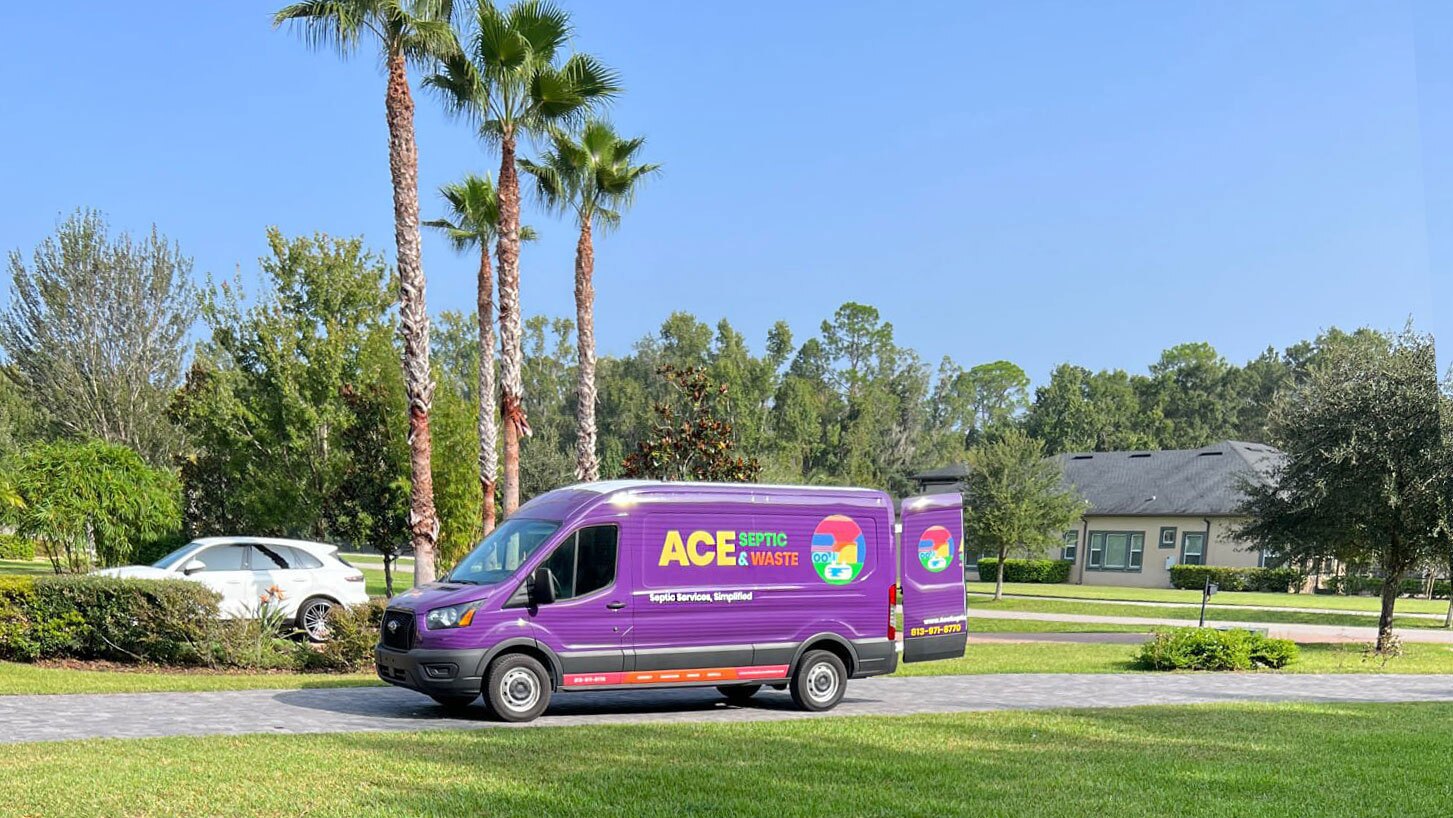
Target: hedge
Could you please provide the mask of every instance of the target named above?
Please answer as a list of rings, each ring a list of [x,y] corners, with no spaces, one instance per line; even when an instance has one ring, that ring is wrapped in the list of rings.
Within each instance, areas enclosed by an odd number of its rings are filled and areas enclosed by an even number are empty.
[[[1367,577],[1355,576],[1335,576],[1323,578],[1320,593],[1354,595],[1380,595],[1382,590],[1382,579],[1377,577]],[[1401,583],[1399,591],[1400,596],[1421,597],[1426,593],[1426,581],[1418,578],[1406,578]],[[1450,592],[1450,584],[1448,580],[1437,580],[1434,586],[1434,597],[1446,599]]]
[[[1063,560],[1037,559],[1005,559],[1004,564],[1004,578],[1006,582],[1050,584],[1068,582],[1070,575],[1071,563]],[[997,577],[998,558],[982,557],[978,563],[979,577],[981,581],[994,581]]]
[[[1143,644],[1137,658],[1142,667],[1153,670],[1183,670],[1236,671],[1262,668],[1273,669],[1282,668],[1299,658],[1299,647],[1289,640],[1269,638],[1263,635],[1242,629],[1219,630],[1207,628],[1184,627],[1157,631],[1151,640]]]
[[[334,627],[340,639],[317,649],[287,634],[272,631],[256,620],[217,618],[218,594],[200,583],[183,580],[139,580],[85,575],[81,576],[0,576],[0,659],[26,661],[41,659],[102,660],[187,666],[205,665],[250,668],[318,669],[354,669],[370,662],[381,613],[367,606],[336,612]]]
[[[1296,570],[1289,568],[1240,568],[1220,566],[1177,565],[1170,568],[1171,583],[1175,588],[1200,590],[1204,588],[1208,579],[1223,591],[1289,592],[1300,583],[1301,577]]]
[[[0,559],[9,560],[33,560],[36,555],[36,549],[33,541],[13,534],[0,534]]]

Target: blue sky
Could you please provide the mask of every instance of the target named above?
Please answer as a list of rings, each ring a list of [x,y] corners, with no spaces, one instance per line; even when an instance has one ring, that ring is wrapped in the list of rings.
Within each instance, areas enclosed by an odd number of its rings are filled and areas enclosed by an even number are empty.
[[[597,244],[597,331],[603,352],[619,354],[676,308],[731,321],[759,348],[771,322],[786,318],[803,340],[844,300],[871,302],[931,364],[945,353],[966,364],[1008,357],[1041,382],[1058,361],[1141,370],[1171,343],[1206,339],[1236,362],[1334,326],[1435,327],[1434,303],[1452,325],[1453,207],[1453,16],[1433,4],[1096,3],[1014,4],[832,2],[676,4],[573,2],[578,44],[620,70],[629,91],[611,110],[621,130],[648,136],[647,156],[666,165],[617,232]],[[371,53],[344,63],[269,25],[275,3],[152,2],[144,14],[122,3],[12,4],[0,13],[5,31],[23,33],[2,50],[0,248],[30,250],[64,213],[81,204],[106,210],[116,227],[140,230],[155,222],[195,257],[198,274],[255,270],[265,228],[364,235],[373,248],[393,253],[381,73]],[[423,93],[418,118],[424,215],[440,213],[435,188],[467,171],[497,171],[497,160]],[[523,300],[527,313],[572,315],[572,227],[537,213],[526,216],[545,237],[525,252]],[[426,236],[430,311],[470,309],[474,265]]]

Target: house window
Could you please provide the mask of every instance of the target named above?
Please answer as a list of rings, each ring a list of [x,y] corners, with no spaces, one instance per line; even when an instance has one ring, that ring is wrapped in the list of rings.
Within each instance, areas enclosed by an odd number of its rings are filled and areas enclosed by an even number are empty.
[[[1181,564],[1188,565],[1204,565],[1206,536],[1204,532],[1187,532],[1183,535],[1182,544]]]
[[[1061,557],[1064,561],[1073,563],[1077,559],[1078,536],[1078,532],[1072,530],[1064,533]]]
[[[1283,561],[1281,555],[1274,549],[1263,549],[1258,551],[1258,566],[1262,568],[1275,567],[1280,567]]]
[[[1177,527],[1160,527],[1159,548],[1166,549],[1172,549],[1176,547],[1177,531]]]
[[[1093,570],[1138,572],[1142,569],[1145,532],[1089,532],[1089,568]]]

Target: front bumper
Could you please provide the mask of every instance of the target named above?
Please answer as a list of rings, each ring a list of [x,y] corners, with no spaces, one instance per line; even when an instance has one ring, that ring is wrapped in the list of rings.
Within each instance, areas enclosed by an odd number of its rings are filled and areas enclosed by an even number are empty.
[[[482,690],[482,672],[486,649],[421,650],[399,651],[379,645],[375,650],[376,671],[380,679],[389,683],[431,695],[479,694]]]

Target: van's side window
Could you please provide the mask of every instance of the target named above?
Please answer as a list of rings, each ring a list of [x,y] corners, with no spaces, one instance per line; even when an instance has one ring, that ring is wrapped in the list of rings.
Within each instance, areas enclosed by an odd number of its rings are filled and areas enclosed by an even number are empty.
[[[573,534],[554,551],[545,564],[555,580],[557,601],[588,595],[611,585],[615,578],[617,554],[618,528],[613,525],[585,527]]]

